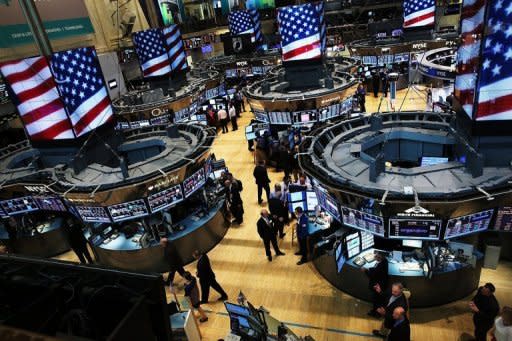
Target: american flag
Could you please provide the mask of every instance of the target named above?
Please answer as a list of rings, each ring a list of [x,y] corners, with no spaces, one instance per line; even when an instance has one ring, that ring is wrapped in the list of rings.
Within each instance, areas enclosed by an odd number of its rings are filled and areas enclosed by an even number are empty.
[[[464,0],[461,13],[461,42],[457,54],[457,73],[455,83],[454,92],[455,96],[468,116],[473,117],[473,109],[475,97],[476,82],[480,61],[479,55],[482,42],[482,36],[484,27],[485,9],[485,0]]]
[[[256,9],[251,9],[250,8],[249,13],[251,16],[253,22],[255,33],[255,41],[257,42],[261,42],[263,38],[261,30],[261,23],[259,13]]]
[[[255,26],[250,13],[245,10],[238,10],[230,13],[228,17],[229,26],[231,34],[235,35],[246,34],[251,34],[251,41],[255,42],[256,39],[255,34]]]
[[[278,14],[279,30],[281,37],[282,52],[283,56],[283,61],[304,60],[321,58],[322,53],[320,32],[321,28],[320,14],[318,12],[316,7],[310,3],[301,5],[291,6],[280,8]]]
[[[168,53],[171,65],[171,69],[174,71],[179,70],[184,70],[188,67],[186,54],[180,31],[177,25],[171,25],[163,29],[164,38],[168,49]]]
[[[161,76],[171,73],[171,68],[169,62],[167,51],[164,44],[164,38],[160,29],[154,28],[156,29],[150,29],[133,33],[133,40],[135,47],[143,73],[143,77],[150,77]]]
[[[406,28],[433,25],[435,17],[435,0],[405,0],[403,5],[404,9],[404,22],[403,27]]]
[[[479,91],[478,98],[478,108],[476,112],[476,121],[499,120],[508,120],[512,119],[512,0],[497,0],[489,3],[488,12],[487,29],[483,47],[482,60],[479,76],[478,87]]]
[[[99,63],[97,59],[96,52],[93,47],[85,47],[54,53],[51,58],[50,64],[56,81],[67,111],[76,136],[79,137],[110,121],[113,117],[113,112],[109,95],[104,83],[103,77]]]
[[[320,36],[321,38],[321,46],[323,53],[326,49],[326,25],[324,11],[324,3],[323,1],[316,3],[316,9],[320,16],[321,28]]]
[[[64,139],[72,139],[74,136],[71,125],[65,110],[64,105],[60,98],[58,90],[47,61],[45,57],[41,56],[19,60],[0,63],[0,71],[16,97],[12,99],[16,104],[26,131],[30,138],[34,141]]]

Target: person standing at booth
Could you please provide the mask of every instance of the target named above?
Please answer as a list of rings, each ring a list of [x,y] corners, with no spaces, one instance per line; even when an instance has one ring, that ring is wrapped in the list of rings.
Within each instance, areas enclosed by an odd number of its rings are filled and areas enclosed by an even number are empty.
[[[388,262],[385,256],[380,253],[376,253],[375,256],[376,265],[370,269],[362,268],[360,269],[367,275],[369,279],[369,289],[372,293],[372,301],[373,305],[372,309],[368,313],[369,316],[380,317],[376,310],[383,305],[381,292],[383,292],[387,289],[389,276],[388,273]]]
[[[230,104],[229,105],[229,111],[228,111],[230,122],[231,120],[232,127],[232,131],[234,131],[238,130],[237,119],[236,111],[235,108],[232,103]]]
[[[174,244],[170,242],[167,238],[160,238],[160,244],[164,249],[164,257],[169,267],[169,274],[165,282],[168,285],[172,285],[177,271],[183,279],[184,278],[185,270],[183,266],[183,262]]]
[[[240,225],[243,223],[243,217],[244,211],[242,198],[241,198],[239,186],[237,181],[232,182],[231,180],[227,180],[223,183],[225,184],[227,201],[228,203],[229,209],[237,224]]]
[[[82,264],[90,264],[94,263],[92,258],[87,247],[87,241],[83,233],[81,228],[75,221],[72,217],[68,217],[65,221],[64,226],[63,226],[66,232],[68,242],[71,248],[77,256]]]
[[[208,303],[210,288],[211,287],[221,295],[218,300],[220,301],[224,301],[228,299],[228,295],[223,289],[217,281],[215,274],[212,269],[210,261],[207,254],[201,252],[196,249],[193,253],[193,257],[197,260],[197,276],[198,276],[201,288],[201,304]]]
[[[387,341],[411,341],[410,334],[410,323],[407,318],[405,313],[407,313],[403,307],[398,307],[393,310],[393,316],[394,322],[387,339]]]
[[[265,160],[260,160],[254,170],[253,173],[254,178],[257,185],[258,197],[258,204],[262,205],[262,191],[265,190],[267,198],[267,202],[270,198],[270,187],[269,185],[270,181],[267,170],[265,166]]]
[[[378,96],[380,85],[380,79],[379,75],[375,70],[372,75],[372,84],[374,97],[377,98]]]
[[[265,209],[263,209],[260,214],[260,218],[257,222],[257,231],[264,244],[266,255],[269,261],[272,261],[272,257],[270,247],[270,243],[272,245],[277,256],[275,257],[285,255],[279,248],[277,241],[277,229],[274,224],[274,222],[271,218],[269,212]]]
[[[475,329],[474,334],[476,341],[483,341],[487,340],[487,332],[493,327],[494,321],[500,310],[498,302],[494,295],[495,287],[492,283],[486,283],[485,285],[479,288],[477,293],[469,304],[470,308],[473,313],[473,320]]]
[[[394,310],[399,307],[403,308],[405,312],[408,310],[408,306],[407,301],[403,293],[403,285],[398,282],[393,284],[391,288],[391,292],[387,294],[383,291],[379,289],[376,291],[384,297],[382,306],[376,309],[377,313],[384,318],[384,320],[380,329],[381,330],[373,330],[373,334],[382,338],[386,338],[390,331],[393,327],[395,321],[393,315]]]
[[[222,107],[218,110],[217,115],[219,121],[220,121],[222,128],[222,133],[226,133],[228,132],[228,128],[227,125],[229,120],[227,111]]]
[[[295,210],[295,214],[297,218],[296,233],[299,245],[299,251],[294,255],[300,255],[301,257],[297,264],[297,265],[301,265],[307,262],[308,258],[307,246],[308,228],[308,218],[303,212],[303,208],[298,206]]]
[[[365,111],[366,113],[365,101],[366,95],[366,91],[363,84],[361,83],[360,82],[356,91],[356,97],[358,101],[360,107],[360,111],[364,113]]]

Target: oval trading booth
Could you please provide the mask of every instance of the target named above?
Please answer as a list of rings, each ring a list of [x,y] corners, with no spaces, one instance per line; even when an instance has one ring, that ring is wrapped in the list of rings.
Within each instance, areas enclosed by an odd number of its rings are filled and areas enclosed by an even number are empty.
[[[401,282],[411,291],[410,306],[421,307],[440,305],[469,296],[478,286],[484,258],[481,245],[486,242],[486,231],[498,233],[510,230],[512,196],[509,189],[512,175],[508,164],[492,157],[491,149],[511,153],[505,138],[499,145],[482,144],[477,152],[459,132],[461,120],[456,120],[453,113],[411,112],[394,112],[350,119],[318,128],[300,146],[299,160],[301,168],[312,180],[312,190],[291,189],[290,205],[306,208],[310,217],[310,247],[315,267],[329,282],[344,292],[364,300],[372,300],[367,277],[361,269],[375,266],[375,251],[388,258],[390,282]],[[315,238],[313,232],[322,229],[322,238]],[[328,230],[323,223],[325,220],[333,222]],[[481,154],[489,155],[484,161]]]

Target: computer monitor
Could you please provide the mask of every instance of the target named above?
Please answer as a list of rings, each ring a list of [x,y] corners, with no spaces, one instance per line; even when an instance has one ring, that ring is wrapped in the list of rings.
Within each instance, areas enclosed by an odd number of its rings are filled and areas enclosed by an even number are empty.
[[[345,263],[347,259],[344,253],[342,252],[336,263],[337,265],[337,272],[340,273],[341,273],[343,266]]]
[[[415,248],[419,248],[421,249],[423,244],[422,240],[415,240],[409,239],[405,239],[403,240],[402,241],[402,246],[407,247]]]
[[[306,194],[306,199],[307,211],[315,211],[317,206],[318,206],[318,199],[316,193],[313,191],[307,191]]]
[[[304,192],[292,192],[294,193],[289,193],[289,201],[292,202],[303,201],[305,199],[304,194]]]
[[[359,232],[355,232],[348,235],[344,237],[348,258],[350,258],[354,257],[360,253],[361,251],[361,246],[360,241]]]
[[[213,105],[217,104],[216,103],[215,99],[210,99],[209,102],[209,104]]]
[[[250,312],[249,308],[248,308],[244,306],[231,303],[227,302],[224,302],[226,309],[229,314],[235,314],[241,316],[247,317],[251,315]]]
[[[306,209],[306,203],[303,201],[299,201],[297,202],[290,202],[289,205],[289,211],[293,213],[296,209],[297,207],[301,207],[303,210],[304,212]]]

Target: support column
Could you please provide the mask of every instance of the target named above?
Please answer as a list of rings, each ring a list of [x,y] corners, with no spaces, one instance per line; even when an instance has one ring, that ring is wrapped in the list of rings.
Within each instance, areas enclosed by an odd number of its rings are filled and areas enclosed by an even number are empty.
[[[41,55],[46,56],[50,56],[52,53],[52,48],[46,32],[39,14],[34,1],[32,0],[19,0],[19,3],[22,10],[27,21],[27,23],[33,35],[34,40],[38,48]]]

